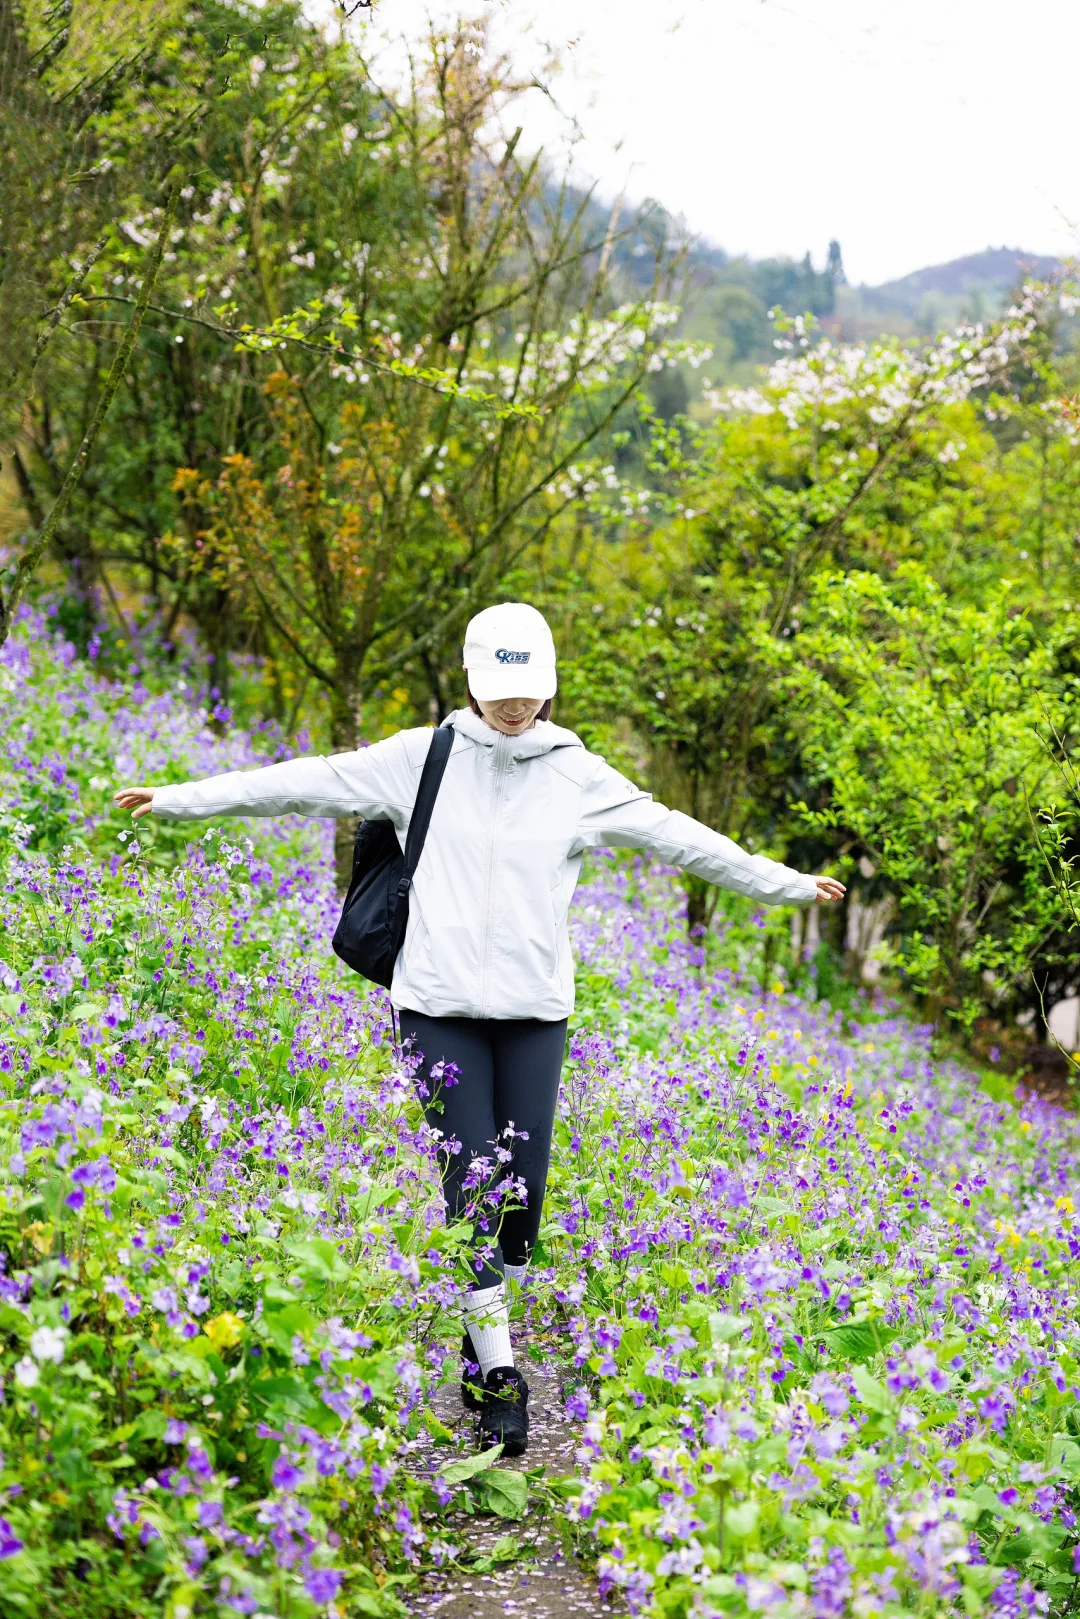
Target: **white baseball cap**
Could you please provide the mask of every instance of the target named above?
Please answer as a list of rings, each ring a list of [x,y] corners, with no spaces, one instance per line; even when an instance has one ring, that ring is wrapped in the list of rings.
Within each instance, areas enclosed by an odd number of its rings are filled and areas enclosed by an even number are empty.
[[[472,618],[467,627],[463,655],[472,696],[483,701],[496,701],[518,697],[541,700],[553,697],[557,688],[555,647],[549,626],[541,613],[531,606],[521,603],[505,603],[485,609]]]

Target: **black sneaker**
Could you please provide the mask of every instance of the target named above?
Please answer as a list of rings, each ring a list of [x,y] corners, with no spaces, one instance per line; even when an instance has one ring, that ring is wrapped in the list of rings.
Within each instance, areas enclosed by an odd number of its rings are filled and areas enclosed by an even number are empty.
[[[468,1410],[478,1412],[484,1407],[484,1383],[480,1367],[476,1358],[469,1333],[466,1331],[463,1337],[461,1351],[463,1364],[461,1384],[461,1397],[463,1406]]]
[[[527,1404],[529,1393],[528,1385],[519,1371],[513,1367],[496,1367],[489,1372],[485,1380],[479,1429],[482,1445],[486,1447],[501,1442],[505,1456],[519,1456],[526,1450],[528,1441],[528,1421]]]

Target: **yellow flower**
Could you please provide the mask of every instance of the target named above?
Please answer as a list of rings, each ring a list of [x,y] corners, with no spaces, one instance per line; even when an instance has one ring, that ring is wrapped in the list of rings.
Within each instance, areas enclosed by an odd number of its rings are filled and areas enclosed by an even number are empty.
[[[1027,1133],[1031,1131],[1032,1126],[1029,1120],[1022,1120],[1019,1127],[1022,1132]]]
[[[1063,1196],[1056,1201],[1055,1208],[1063,1213],[1071,1215],[1074,1211],[1074,1203],[1072,1198],[1068,1196]]]
[[[786,986],[781,982],[777,981],[770,986],[771,992],[775,994],[784,994]]]
[[[244,1321],[233,1313],[225,1311],[206,1323],[203,1330],[219,1354],[222,1350],[233,1347],[240,1341],[244,1330]]]

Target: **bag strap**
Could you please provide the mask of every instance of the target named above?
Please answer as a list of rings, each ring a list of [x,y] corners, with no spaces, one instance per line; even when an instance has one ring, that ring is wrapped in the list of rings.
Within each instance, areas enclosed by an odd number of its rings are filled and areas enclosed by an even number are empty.
[[[423,766],[406,840],[403,862],[403,873],[397,888],[397,904],[394,909],[391,928],[393,954],[395,958],[402,945],[407,922],[409,890],[424,847],[432,813],[455,736],[454,728],[448,724],[435,728]],[[391,1019],[396,1044],[400,1049],[401,1037],[396,1011],[391,1005]]]
[[[398,899],[407,895],[423,850],[431,817],[447,761],[456,735],[452,726],[442,725],[435,729],[423,767],[406,841],[404,856],[404,872],[398,886]]]

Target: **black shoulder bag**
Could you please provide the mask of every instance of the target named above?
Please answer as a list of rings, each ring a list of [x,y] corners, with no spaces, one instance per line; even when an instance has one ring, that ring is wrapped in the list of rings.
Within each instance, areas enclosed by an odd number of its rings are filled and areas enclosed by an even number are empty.
[[[420,859],[437,794],[455,734],[452,726],[440,726],[434,731],[420,780],[403,856],[393,824],[385,820],[362,820],[356,834],[351,881],[332,943],[334,951],[348,966],[375,984],[390,988],[397,956],[403,943],[409,914],[409,890]]]

